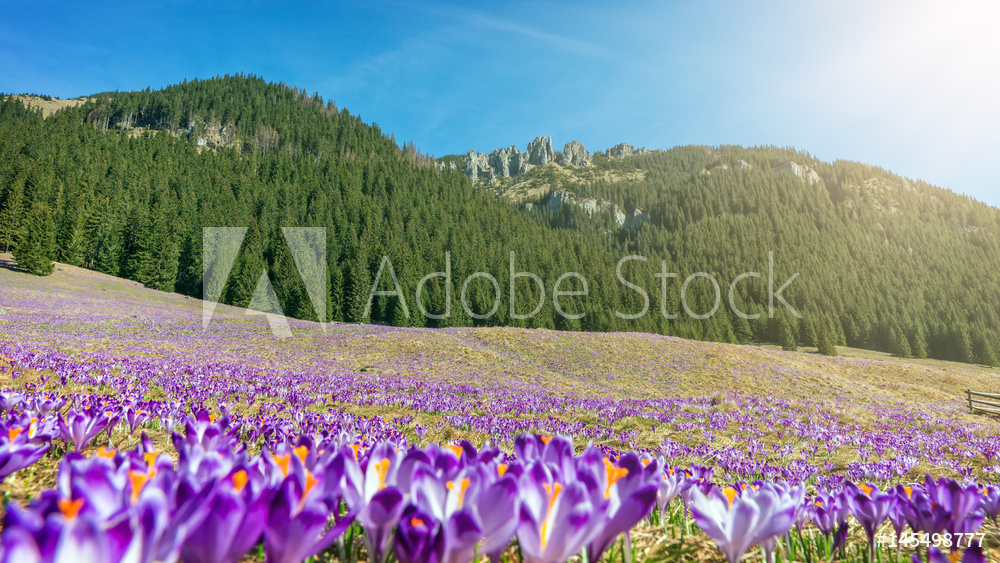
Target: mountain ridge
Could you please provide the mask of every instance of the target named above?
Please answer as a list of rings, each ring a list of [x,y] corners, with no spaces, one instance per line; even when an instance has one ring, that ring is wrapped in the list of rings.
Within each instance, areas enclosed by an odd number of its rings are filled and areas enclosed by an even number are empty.
[[[51,236],[51,257],[187,295],[200,295],[203,226],[249,226],[248,234],[222,300],[244,306],[265,270],[285,311],[307,319],[313,314],[280,232],[283,226],[314,226],[328,229],[328,319],[422,326],[503,325],[598,331],[642,331],[724,342],[781,342],[788,347],[852,345],[899,354],[990,364],[1000,364],[1000,294],[992,279],[1000,264],[999,210],[960,195],[865,164],[844,161],[824,162],[789,147],[685,146],[618,157],[591,154],[583,167],[585,147],[567,143],[560,158],[548,138],[533,144],[537,164],[497,185],[469,181],[454,156],[434,159],[314,94],[249,75],[186,82],[159,90],[97,94],[45,117],[14,97],[0,101],[0,242],[8,247],[30,235]],[[452,311],[444,321],[408,315],[396,297],[378,296],[365,305],[386,256],[390,259],[413,312],[416,284],[425,274],[443,270],[447,251],[456,283],[449,298],[444,281],[429,282],[421,304],[433,311]],[[729,283],[745,272],[767,272],[769,252],[775,256],[776,277],[802,274],[785,295],[804,320],[786,313],[768,314],[768,288],[750,278],[735,289],[735,305],[762,318],[744,320],[726,303]],[[495,303],[489,285],[471,284],[468,310],[460,299],[461,280],[478,271],[508,284],[510,251],[518,255],[516,267],[536,270],[543,291],[523,282]],[[591,294],[563,298],[577,319],[557,315],[548,297],[562,272],[582,272]],[[710,310],[715,299],[711,284],[694,281],[683,304],[681,282],[700,271],[719,278],[722,309],[708,320],[683,313]],[[662,286],[654,276],[662,260],[679,276],[676,286]],[[24,226],[28,216],[51,219],[51,232],[38,234]],[[541,296],[543,307],[537,316],[519,320],[511,311],[530,311]],[[629,255],[644,256],[616,276],[616,264]],[[619,216],[645,217],[636,228],[622,228]],[[649,313],[633,321],[619,318],[617,312],[644,310]],[[472,316],[492,309],[497,313],[486,320]],[[621,283],[624,278],[638,283],[642,293]],[[379,290],[393,289],[384,275]]]

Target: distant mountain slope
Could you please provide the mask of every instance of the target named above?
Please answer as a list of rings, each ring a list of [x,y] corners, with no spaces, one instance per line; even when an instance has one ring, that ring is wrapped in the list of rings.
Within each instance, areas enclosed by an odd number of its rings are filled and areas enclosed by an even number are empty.
[[[253,77],[230,76],[151,91],[95,94],[79,107],[67,107],[45,119],[11,97],[0,102],[0,251],[30,227],[26,217],[52,217],[55,259],[138,281],[150,287],[202,295],[202,227],[249,227],[222,301],[242,306],[249,303],[265,270],[284,311],[305,319],[317,316],[280,229],[289,226],[327,227],[327,319],[426,326],[485,324],[601,331],[635,330],[730,342],[770,341],[830,348],[850,344],[894,353],[1000,365],[1000,283],[1000,214],[998,210],[953,193],[867,165],[849,162],[824,163],[791,148],[683,147],[628,156],[623,152],[593,155],[582,167],[582,145],[505,181],[472,183],[460,168],[460,156],[435,161],[315,95]],[[446,251],[451,263],[450,316],[439,320],[419,315],[414,293],[420,279],[445,269]],[[365,307],[384,256],[389,257],[409,307],[394,297],[376,296],[366,319]],[[588,281],[588,295],[560,296],[560,308],[581,318],[561,316],[552,301],[552,289],[564,272],[578,272]],[[433,277],[425,284],[422,305],[431,313],[447,311],[444,277]],[[511,315],[509,284],[511,251],[516,255],[515,270],[538,274],[546,295],[537,314],[522,320],[539,304],[536,284],[527,277],[517,278]],[[796,273],[800,274],[783,294],[801,320],[778,302],[769,319],[769,253],[773,252],[774,291]],[[631,321],[614,313],[640,313],[647,301],[615,276],[619,260],[632,254],[647,257],[622,264],[622,277],[648,293],[648,313]],[[680,296],[685,279],[698,272],[712,273],[719,285],[719,310],[707,320],[692,317],[712,310],[717,295],[707,276],[690,278],[684,304]],[[762,317],[745,320],[729,306],[729,285],[745,271],[762,275],[742,278],[733,296],[738,309]],[[487,272],[497,280],[500,300],[492,317],[495,288],[476,272]],[[383,269],[379,290],[394,289],[388,270]],[[567,279],[560,290],[583,289],[578,280]],[[655,277],[663,265],[676,279]]]

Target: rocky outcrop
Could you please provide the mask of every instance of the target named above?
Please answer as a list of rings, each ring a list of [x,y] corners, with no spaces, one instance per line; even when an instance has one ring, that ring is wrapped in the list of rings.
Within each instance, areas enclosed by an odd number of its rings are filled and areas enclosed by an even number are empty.
[[[553,148],[551,137],[539,136],[527,145],[526,151],[522,152],[515,146],[493,150],[490,154],[474,152],[470,150],[457,167],[451,162],[452,169],[459,168],[474,181],[487,181],[493,184],[503,179],[514,178],[524,175],[534,166],[544,166],[553,161],[565,166],[588,167],[592,161],[592,155],[580,142],[575,140],[565,144],[562,153],[556,153]],[[626,143],[621,143],[603,152],[593,153],[615,158],[624,158],[630,156],[647,154],[651,152],[644,147],[637,149]],[[446,167],[443,162],[437,162],[437,168],[443,171]]]
[[[577,202],[576,197],[571,193],[565,190],[558,190],[550,194],[546,207],[549,212],[553,214],[557,214],[564,204],[576,204]]]
[[[570,165],[584,167],[589,166],[591,160],[591,156],[589,152],[582,144],[575,140],[564,146],[563,152],[558,155],[557,162],[563,166]]]
[[[488,160],[489,165],[496,174],[503,178],[507,178],[511,176],[510,171],[510,165],[511,155],[509,149],[496,149],[489,155]]]
[[[628,217],[625,223],[629,229],[636,229],[649,220],[648,213],[640,208],[635,208]]]
[[[739,160],[734,164],[734,168],[740,171],[748,171],[752,169],[752,165],[743,160]]]
[[[488,162],[491,167],[498,176],[502,178],[508,178],[514,176],[520,176],[527,172],[529,168],[526,156],[514,146],[504,149],[496,149],[489,155]]]
[[[527,155],[518,150],[513,146],[511,146],[510,172],[512,176],[520,176],[528,172],[530,166]]]
[[[798,177],[804,182],[810,185],[813,185],[821,180],[820,176],[806,165],[800,165],[794,162],[790,161],[773,169],[772,172],[776,174],[785,173],[789,173]]]
[[[632,156],[638,156],[648,154],[650,151],[644,147],[637,149],[628,144],[623,142],[606,150],[603,154],[609,158],[624,158]]]
[[[478,179],[479,173],[489,169],[488,157],[484,154],[469,150],[466,156],[466,166],[464,172],[468,176],[473,180]]]
[[[558,190],[551,193],[545,207],[549,213],[554,215],[559,213],[562,208],[567,205],[572,205],[586,212],[591,217],[608,214],[614,223],[619,227],[637,228],[648,219],[648,215],[640,209],[634,210],[631,214],[627,214],[618,206],[610,202],[593,198],[578,198],[572,193],[565,190]],[[540,206],[529,203],[524,205],[523,210],[530,211]]]
[[[620,227],[624,226],[627,218],[625,213],[616,205],[613,205],[610,209],[611,216],[615,223]]]
[[[488,156],[484,153],[478,153],[469,149],[466,156],[467,160],[466,167],[464,171],[467,176],[474,181],[479,180],[485,180],[491,183],[495,181],[495,174],[490,166]]]
[[[545,137],[539,136],[527,146],[528,163],[532,165],[543,166],[554,160],[554,151],[552,146],[551,137]]]

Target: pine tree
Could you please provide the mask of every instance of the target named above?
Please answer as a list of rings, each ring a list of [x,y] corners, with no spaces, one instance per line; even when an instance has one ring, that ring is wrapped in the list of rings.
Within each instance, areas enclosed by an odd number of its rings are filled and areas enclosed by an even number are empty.
[[[996,342],[990,339],[984,331],[978,331],[974,340],[974,351],[976,363],[992,367],[1000,367],[1000,358],[996,346]]]
[[[20,229],[21,218],[24,198],[24,180],[19,178],[13,182],[6,199],[3,208],[0,212],[0,244],[2,244],[5,252],[10,252],[11,247],[15,245]]]
[[[825,320],[822,322],[818,323],[817,333],[816,337],[817,341],[816,345],[818,349],[819,354],[827,356],[837,356],[835,332],[830,321]]]
[[[890,338],[890,353],[897,357],[904,358],[910,358],[912,355],[911,346],[904,332],[898,327],[893,327]]]
[[[918,328],[914,330],[910,339],[911,345],[912,356],[919,359],[926,359],[928,356],[928,347],[927,342],[922,330]]]
[[[782,319],[779,330],[780,330],[779,339],[783,350],[788,351],[797,351],[797,345],[794,332],[787,320]]]
[[[349,290],[345,317],[348,322],[361,323],[368,322],[372,311],[369,311],[369,317],[365,317],[365,311],[372,288],[371,276],[369,272],[367,253],[363,247],[359,247],[351,266]]]
[[[41,276],[51,274],[53,269],[52,261],[55,243],[54,239],[55,227],[50,208],[42,202],[35,202],[24,218],[24,222],[19,230],[13,256],[19,267],[33,274]]]

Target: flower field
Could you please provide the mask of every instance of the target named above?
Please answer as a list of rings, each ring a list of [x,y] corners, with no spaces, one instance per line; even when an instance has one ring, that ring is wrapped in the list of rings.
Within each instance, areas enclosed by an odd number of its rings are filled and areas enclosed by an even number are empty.
[[[586,561],[741,560],[814,561],[981,560],[995,556],[1000,499],[1000,426],[993,420],[964,412],[962,389],[992,390],[996,373],[968,368],[814,356],[640,334],[595,334],[509,329],[414,329],[291,322],[294,338],[274,339],[265,320],[220,305],[207,331],[202,332],[201,302],[146,289],[96,273],[65,266],[44,280],[0,268],[0,488],[6,497],[1,542],[3,561],[471,561]]]

